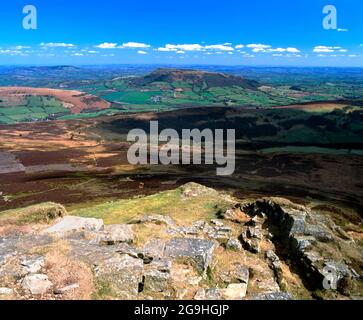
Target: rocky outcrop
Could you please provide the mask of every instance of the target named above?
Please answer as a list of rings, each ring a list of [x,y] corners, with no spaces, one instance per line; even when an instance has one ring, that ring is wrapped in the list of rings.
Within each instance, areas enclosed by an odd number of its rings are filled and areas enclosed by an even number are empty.
[[[152,261],[155,259],[162,259],[164,255],[165,245],[165,241],[161,239],[152,239],[146,243],[141,250],[144,261]]]
[[[227,300],[241,300],[246,296],[247,288],[247,284],[243,283],[235,283],[227,285],[227,288],[221,290],[223,298]]]
[[[300,205],[276,198],[267,198],[255,201],[248,201],[235,205],[223,214],[197,221],[191,219],[182,224],[165,215],[141,215],[129,224],[104,225],[103,220],[68,216],[57,218],[53,226],[45,225],[35,230],[10,233],[0,237],[0,296],[5,298],[30,299],[66,299],[83,290],[85,285],[77,274],[78,270],[87,270],[89,277],[87,281],[97,298],[128,299],[175,299],[220,300],[226,299],[289,300],[301,296],[314,297],[322,289],[345,298],[359,295],[361,291],[354,289],[360,277],[361,249],[344,230],[340,230],[330,218]],[[184,190],[183,201],[210,194],[210,189],[189,183]],[[59,276],[65,277],[66,281],[58,281]],[[75,271],[74,264],[82,267]],[[326,284],[330,285],[329,290],[324,289]],[[55,258],[48,253],[51,249]]]
[[[103,229],[104,225],[101,219],[90,218],[86,218],[71,216],[66,216],[57,223],[51,227],[45,230],[45,233],[58,235],[63,236],[69,232],[80,231],[99,231]]]
[[[203,301],[213,300],[211,301],[221,300],[222,298],[221,290],[216,288],[207,289],[200,288],[196,293],[194,297],[194,300],[205,300]]]
[[[131,244],[134,240],[134,234],[133,230],[132,225],[123,224],[121,225],[109,225],[105,226],[101,232],[99,232],[98,236],[98,240],[100,244],[112,245],[120,243],[127,243]]]
[[[220,212],[220,216],[222,219],[237,223],[243,223],[247,221],[246,219],[247,215],[243,212],[240,206],[238,204],[222,212]]]
[[[32,257],[27,257],[23,260],[21,262],[21,266],[22,264],[25,273],[30,274],[34,274],[39,272],[44,266],[44,257],[40,256],[34,256]]]
[[[237,251],[241,251],[242,249],[242,245],[238,239],[232,238],[227,241],[226,248],[232,250]]]
[[[283,273],[281,267],[281,262],[279,258],[274,251],[270,250],[269,249],[266,253],[266,257],[272,270],[273,270],[276,280],[280,286],[281,288],[283,284]]]
[[[162,225],[172,226],[176,225],[175,221],[171,218],[169,216],[161,215],[145,215],[140,219],[137,220],[133,223],[152,223]]]
[[[284,292],[272,292],[270,293],[265,293],[253,296],[253,300],[293,300],[293,298],[291,295],[291,294]]]
[[[217,195],[218,193],[217,191],[211,188],[192,182],[188,183],[187,183],[180,187],[180,188],[182,192],[182,197],[186,200],[190,198],[197,197],[205,195]]]
[[[200,220],[195,222],[190,226],[173,227],[168,229],[168,233],[174,235],[192,236],[204,238],[208,238],[213,240],[217,240],[218,242],[225,243],[229,240],[232,235],[232,227],[227,226],[220,222],[216,224],[217,223],[209,224],[208,222]]]
[[[273,238],[275,242],[281,243],[289,249],[288,254],[294,262],[304,269],[304,277],[309,280],[311,285],[324,289],[324,282],[327,278],[328,268],[335,277],[338,291],[344,292],[343,284],[359,276],[354,270],[345,263],[340,261],[334,260],[329,252],[337,252],[337,255],[341,255],[338,248],[345,239],[339,238],[333,231],[337,229],[335,225],[328,217],[312,212],[303,206],[293,205],[290,206],[285,204],[281,205],[270,199],[265,199],[257,201],[246,208],[249,215],[253,217],[260,216],[266,216],[265,220],[270,229],[273,230]],[[281,280],[281,274],[278,259],[274,253],[268,252],[267,257],[275,273],[277,278]],[[247,232],[242,239],[247,235],[247,239],[250,239]]]
[[[147,291],[158,292],[163,292],[167,290],[169,284],[171,267],[172,265],[170,260],[155,260],[148,265],[147,265],[145,270],[144,277],[143,289]]]
[[[0,296],[8,296],[13,294],[13,289],[4,287],[1,287],[0,290]]]
[[[41,274],[32,274],[34,275],[29,275],[24,278],[22,282],[22,285],[23,289],[29,292],[34,295],[41,295],[47,293],[53,286],[52,282],[50,282],[47,275]]]
[[[109,283],[112,288],[117,295],[124,298],[129,298],[138,294],[139,286],[143,279],[144,264],[142,259],[132,257],[126,254],[115,254],[114,256],[106,260],[101,262],[96,269],[96,274],[99,279],[108,283]]]
[[[253,253],[259,253],[260,251],[260,241],[262,237],[260,231],[255,228],[249,227],[245,230],[244,230],[240,237],[240,239],[245,249]]]
[[[216,243],[213,241],[201,239],[183,238],[176,238],[171,240],[166,244],[165,251],[165,256],[173,259],[186,260],[192,262],[195,266],[198,271],[202,274],[206,272],[209,265],[212,259],[213,253],[216,247]]]

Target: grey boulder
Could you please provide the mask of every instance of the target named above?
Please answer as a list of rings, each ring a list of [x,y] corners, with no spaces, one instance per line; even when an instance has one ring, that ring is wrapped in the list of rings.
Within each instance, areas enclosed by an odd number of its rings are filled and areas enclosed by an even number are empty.
[[[166,244],[165,252],[164,256],[169,257],[173,259],[185,259],[192,262],[195,266],[198,271],[203,274],[205,273],[212,259],[213,253],[216,247],[216,243],[213,241],[201,239],[185,238],[174,238]]]

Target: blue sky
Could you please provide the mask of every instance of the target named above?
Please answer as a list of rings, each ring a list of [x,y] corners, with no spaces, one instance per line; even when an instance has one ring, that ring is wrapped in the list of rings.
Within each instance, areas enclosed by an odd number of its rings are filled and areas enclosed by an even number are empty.
[[[283,0],[256,0],[252,1],[236,0],[131,0],[105,0],[101,1],[71,0],[3,0],[1,4],[0,17],[0,64],[122,64],[126,63],[155,64],[208,64],[241,65],[350,66],[363,66],[363,0],[301,0],[297,1]],[[22,8],[30,3],[37,8],[37,30],[25,30],[22,25],[23,16]],[[334,5],[337,10],[337,30],[324,30],[322,23],[324,16],[322,10],[325,5]]]

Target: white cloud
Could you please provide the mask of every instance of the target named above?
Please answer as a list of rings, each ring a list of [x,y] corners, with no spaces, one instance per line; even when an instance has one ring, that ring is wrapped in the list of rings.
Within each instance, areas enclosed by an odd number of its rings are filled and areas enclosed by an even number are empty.
[[[350,30],[343,28],[338,28],[337,31],[340,32],[347,32]]]
[[[176,51],[180,50],[185,51],[199,51],[203,50],[203,46],[202,46],[199,44],[180,44],[176,45],[170,44],[168,44],[164,47],[172,51]]]
[[[318,53],[329,53],[334,52],[334,47],[322,46],[315,46],[315,49],[314,47],[313,52]]]
[[[248,44],[247,47],[249,48],[256,49],[254,48],[260,49],[264,49],[271,48],[271,46],[270,45],[260,44]]]
[[[49,43],[41,43],[40,45],[43,47],[50,48],[61,47],[65,48],[70,47],[75,47],[75,45],[74,44],[66,43],[57,43],[51,42]]]
[[[161,48],[156,49],[157,51],[164,52],[177,51],[177,49],[172,49],[164,47],[159,47]]]
[[[167,44],[154,50],[161,52],[167,52],[184,53],[187,51],[196,51],[213,52],[217,54],[220,54],[224,52],[233,52],[236,50],[242,53],[246,53],[237,50],[247,47],[254,53],[266,53],[271,52],[284,53],[282,52],[291,53],[300,53],[301,51],[297,48],[293,47],[281,48],[274,48],[270,45],[264,44],[249,44],[247,45],[239,44],[233,47],[231,43],[226,43],[222,44],[205,45],[195,44]]]
[[[276,48],[274,49],[269,49],[266,51],[271,52],[285,52],[288,50],[284,48]]]
[[[339,46],[325,46],[319,45],[314,47],[313,52],[318,53],[328,53],[343,52],[347,52],[348,50],[343,48]]]
[[[298,53],[302,52],[298,49],[293,47],[281,48],[272,48],[271,45],[263,44],[249,44],[247,45],[239,44],[233,47],[232,43],[225,43],[223,44],[204,45],[196,44],[167,44],[154,50],[161,52],[174,52],[180,54],[182,54],[188,51],[200,51],[204,52],[209,55],[213,53],[218,54],[228,53],[230,54],[236,50],[240,53],[246,54],[246,52],[238,50],[246,47],[250,49],[254,53],[266,53],[270,52],[275,53]]]
[[[150,48],[150,45],[144,43],[132,42],[126,42],[128,43],[124,43],[118,48]]]
[[[234,51],[233,47],[232,47],[229,45],[224,45],[226,44],[220,45],[221,44],[217,45],[219,44],[215,45],[208,45],[204,47],[204,49],[209,50],[227,51]]]
[[[284,53],[277,53],[272,55],[272,56],[277,57],[293,58],[301,58],[302,56],[302,55],[295,53],[289,53],[286,51],[288,53],[282,54]]]
[[[37,56],[42,57],[54,57],[57,55],[53,53],[45,53],[47,54],[42,53],[38,53]]]
[[[273,48],[269,45],[265,44],[250,44],[246,46],[251,49],[255,53],[278,52],[277,53],[289,52],[287,53],[298,53],[301,51],[298,49],[293,47],[283,48],[279,47],[277,48]]]
[[[18,45],[19,46],[15,46],[14,49],[17,50],[29,49],[32,47],[28,46]]]
[[[139,54],[144,55],[148,54],[146,53],[148,52],[141,50],[140,50],[136,52]]]
[[[301,51],[299,49],[291,47],[288,47],[287,49],[286,47],[286,51],[290,53],[298,53]]]
[[[267,48],[268,49],[272,47],[270,45],[262,44],[248,44],[247,47],[251,49],[255,53],[261,52],[265,52]]]
[[[230,52],[234,51],[234,49],[229,42],[224,44],[207,45],[203,46],[199,44],[167,44],[163,47],[159,47],[156,51],[167,52],[175,52],[180,53],[190,51],[219,51]]]
[[[102,43],[96,46],[97,48],[104,49],[115,49],[117,47],[117,43],[113,43],[105,42],[103,43]]]
[[[85,55],[82,53],[75,53],[71,55],[74,56],[80,56],[78,57],[83,56]]]
[[[1,51],[0,49],[0,54],[15,53],[19,52],[20,51],[15,51],[7,49],[2,49]]]

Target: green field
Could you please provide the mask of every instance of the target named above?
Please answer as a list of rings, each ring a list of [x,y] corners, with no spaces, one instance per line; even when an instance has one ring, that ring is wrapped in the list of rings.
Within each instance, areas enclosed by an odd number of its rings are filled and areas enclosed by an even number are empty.
[[[344,109],[352,101],[351,111],[359,109],[359,99],[363,99],[363,80],[356,70],[344,69],[340,70],[302,69],[277,69],[263,68],[215,70],[206,74],[201,70],[196,78],[192,78],[187,74],[183,74],[183,69],[178,70],[172,69],[153,70],[136,66],[129,69],[122,66],[120,70],[113,68],[81,69],[59,68],[53,69],[43,68],[35,69],[32,80],[18,80],[12,76],[5,78],[0,76],[0,85],[24,85],[28,86],[73,89],[92,94],[113,103],[112,109],[107,112],[87,111],[78,115],[71,115],[61,102],[51,97],[41,96],[13,97],[0,97],[0,123],[6,124],[51,119],[72,119],[96,117],[100,115],[109,115],[125,112],[159,112],[192,107],[243,107],[249,109],[269,109],[276,106],[296,105],[305,102],[311,102],[345,100],[347,105],[331,105],[327,104],[315,105],[311,108],[301,109],[306,112],[318,114],[331,112],[337,109]],[[297,125],[289,128],[285,133],[281,133],[280,139],[288,141],[297,139],[303,130]],[[232,75],[242,76],[242,82],[230,83],[228,78]],[[287,109],[280,112],[285,116],[291,114]],[[357,131],[361,130],[358,123],[353,123]],[[306,132],[309,136],[313,137],[315,133]],[[221,80],[220,72],[224,74]]]
[[[152,103],[152,102],[151,98],[154,97],[162,95],[162,91],[150,91],[130,90],[125,90],[127,91],[114,92],[100,97],[102,98],[109,101],[130,104],[145,104],[149,102]]]
[[[54,98],[45,96],[26,96],[24,101],[25,105],[23,106],[10,106],[3,102],[7,100],[1,97],[0,96],[0,100],[3,101],[0,107],[0,123],[5,124],[12,124],[21,122],[38,121],[49,119],[57,118],[61,115],[69,114],[71,112],[66,108],[64,107],[62,103]]]

